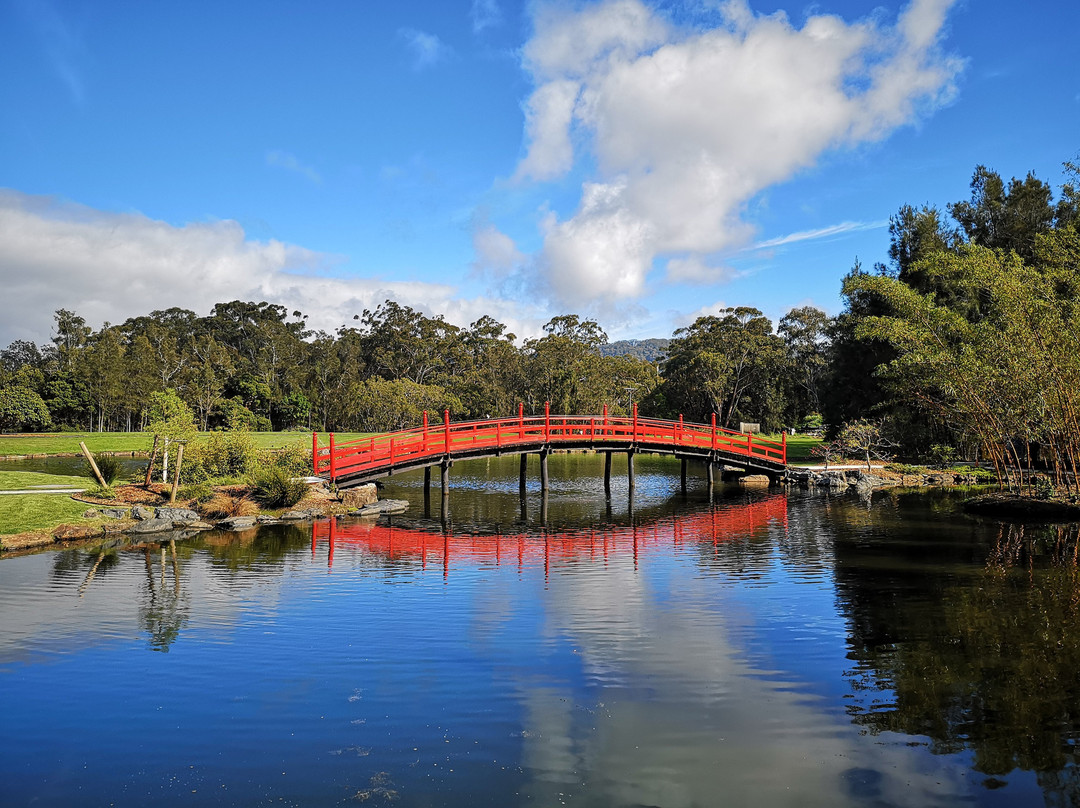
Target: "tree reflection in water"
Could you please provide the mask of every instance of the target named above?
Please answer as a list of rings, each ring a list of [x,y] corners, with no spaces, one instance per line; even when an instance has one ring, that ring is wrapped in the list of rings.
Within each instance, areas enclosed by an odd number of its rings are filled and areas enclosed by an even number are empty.
[[[853,619],[852,657],[858,664],[848,675],[858,701],[850,710],[854,721],[872,733],[889,731],[929,737],[932,751],[945,754],[972,749],[975,769],[988,775],[1003,775],[1017,769],[1039,772],[1039,782],[1053,804],[1080,805],[1080,784],[1076,775],[1075,741],[1080,734],[1080,632],[1075,631],[1080,613],[1080,569],[1078,563],[1080,524],[1053,526],[1003,525],[977,581],[959,580],[955,575],[929,585],[941,593],[931,599],[907,596],[888,599],[888,608],[873,608],[873,619]],[[860,627],[876,626],[872,635],[858,636]]]
[[[139,621],[149,636],[150,649],[167,653],[188,619],[189,608],[188,599],[181,586],[180,567],[175,540],[171,539],[158,545],[159,553],[150,544],[142,547],[146,572],[146,595],[139,607]],[[159,556],[159,569],[156,575],[154,569],[154,555]],[[167,550],[169,558],[168,566],[166,560]]]

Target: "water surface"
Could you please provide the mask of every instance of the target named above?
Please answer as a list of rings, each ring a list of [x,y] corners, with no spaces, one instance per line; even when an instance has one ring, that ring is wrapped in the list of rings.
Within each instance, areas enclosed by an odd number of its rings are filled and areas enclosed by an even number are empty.
[[[963,516],[949,494],[888,492],[866,499],[717,487],[712,503],[696,475],[685,498],[678,494],[678,462],[639,457],[634,501],[617,475],[608,504],[595,456],[555,456],[546,510],[531,479],[524,509],[517,494],[517,458],[455,465],[448,513],[434,491],[425,515],[421,474],[391,478],[383,494],[412,501],[409,519],[374,525],[344,520],[103,549],[85,548],[0,560],[0,803],[7,805],[527,805],[639,806],[1074,805],[1079,793],[1073,748],[1080,721],[1080,644],[1074,634],[1079,603],[1075,528],[1009,528]]]

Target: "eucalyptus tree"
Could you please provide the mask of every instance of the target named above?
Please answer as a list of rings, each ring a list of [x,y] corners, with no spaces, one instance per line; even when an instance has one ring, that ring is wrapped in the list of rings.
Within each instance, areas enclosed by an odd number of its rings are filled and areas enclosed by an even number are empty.
[[[543,326],[545,337],[526,340],[523,347],[525,368],[528,384],[525,390],[525,404],[531,413],[542,412],[545,402],[549,402],[553,412],[572,414],[595,412],[604,404],[605,392],[601,374],[603,365],[598,348],[607,342],[607,335],[595,320],[583,319],[577,315],[561,315],[553,318]]]
[[[676,331],[668,348],[668,357],[662,372],[668,406],[696,420],[708,420],[712,413],[717,413],[720,425],[735,429],[740,421],[761,422],[766,429],[778,428],[784,407],[783,384],[785,345],[782,338],[774,334],[771,321],[754,307],[723,308],[718,314],[700,317],[690,326]]]
[[[793,389],[789,404],[790,419],[794,424],[806,416],[821,411],[821,389],[823,377],[826,368],[829,343],[828,330],[831,320],[824,311],[812,306],[792,308],[780,321],[777,329],[785,344]]]

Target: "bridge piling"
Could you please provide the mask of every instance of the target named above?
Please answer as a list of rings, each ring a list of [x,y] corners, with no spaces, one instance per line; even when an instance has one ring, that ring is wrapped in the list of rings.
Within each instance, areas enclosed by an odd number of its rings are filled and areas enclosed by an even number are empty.
[[[519,493],[521,497],[525,497],[526,493],[526,482],[527,462],[528,454],[523,452],[519,456]]]
[[[450,465],[449,461],[444,461],[440,464],[441,478],[441,492],[444,502],[449,496],[449,469]]]
[[[423,497],[424,499],[424,512],[425,518],[430,518],[430,497],[431,475],[431,467],[427,465],[424,469]]]
[[[687,460],[685,457],[681,459],[681,472],[680,476],[681,494],[685,497],[687,493]]]
[[[635,489],[634,450],[627,451],[628,465],[628,486],[631,492]]]
[[[549,488],[548,463],[548,449],[544,448],[540,452],[541,491],[545,496]]]
[[[609,502],[611,498],[611,476],[612,454],[609,450],[608,452],[605,452],[604,473],[604,485],[605,497]],[[605,421],[606,419],[606,411],[605,413]]]

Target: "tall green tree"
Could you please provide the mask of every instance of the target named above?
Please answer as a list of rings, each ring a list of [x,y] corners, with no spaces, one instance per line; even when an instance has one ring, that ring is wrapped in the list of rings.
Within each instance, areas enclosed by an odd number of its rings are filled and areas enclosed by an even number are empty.
[[[758,309],[746,307],[722,309],[718,314],[700,317],[690,326],[676,331],[668,349],[668,358],[663,371],[666,397],[669,405],[692,419],[706,421],[716,412],[720,424],[726,428],[737,428],[740,421],[760,422],[766,429],[778,429],[784,407],[783,378],[785,359],[785,342],[773,332],[771,322]]]

